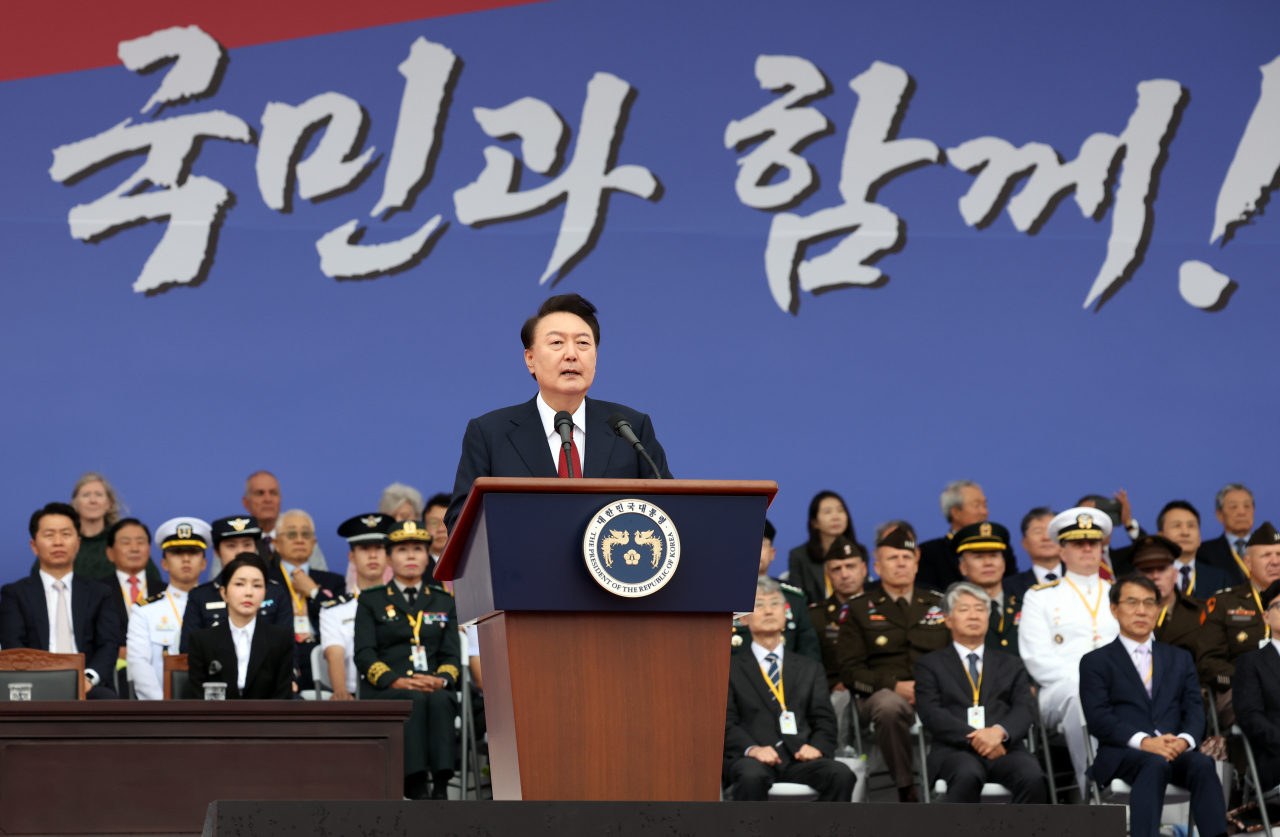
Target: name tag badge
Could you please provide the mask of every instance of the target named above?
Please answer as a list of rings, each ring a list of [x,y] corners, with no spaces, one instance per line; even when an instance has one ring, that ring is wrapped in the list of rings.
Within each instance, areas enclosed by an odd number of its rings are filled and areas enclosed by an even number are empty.
[[[427,672],[429,668],[427,655],[424,646],[415,644],[412,648],[412,661],[415,671],[423,672]]]
[[[798,729],[794,712],[788,711],[784,711],[779,716],[781,732],[787,735],[798,735]]]
[[[974,729],[982,729],[986,728],[985,719],[985,708],[982,706],[972,706],[967,709],[967,722],[970,727]]]
[[[296,635],[300,637],[311,635],[311,625],[308,616],[294,616],[294,631]]]

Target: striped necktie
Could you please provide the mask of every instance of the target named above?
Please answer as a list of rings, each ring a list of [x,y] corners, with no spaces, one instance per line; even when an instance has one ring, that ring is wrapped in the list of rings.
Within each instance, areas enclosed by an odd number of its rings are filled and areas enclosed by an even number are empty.
[[[780,686],[780,668],[777,655],[774,653],[769,653],[764,657],[768,665],[767,675],[776,689]]]

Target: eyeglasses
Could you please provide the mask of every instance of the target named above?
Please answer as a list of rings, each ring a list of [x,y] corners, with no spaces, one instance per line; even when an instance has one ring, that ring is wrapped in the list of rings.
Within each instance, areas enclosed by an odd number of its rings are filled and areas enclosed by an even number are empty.
[[[1126,607],[1133,609],[1140,607],[1154,608],[1157,604],[1157,599],[1150,597],[1139,599],[1130,597],[1120,600],[1120,604]]]
[[[284,539],[291,540],[295,539],[310,540],[314,539],[315,535],[313,531],[309,530],[303,530],[299,531],[292,530],[280,533],[279,537]]]

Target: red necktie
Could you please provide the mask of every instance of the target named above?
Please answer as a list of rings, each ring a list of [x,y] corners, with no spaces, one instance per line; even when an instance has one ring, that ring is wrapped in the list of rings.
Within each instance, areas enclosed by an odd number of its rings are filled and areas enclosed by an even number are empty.
[[[580,459],[575,439],[574,441],[571,436],[571,452],[573,460],[573,469],[575,478],[582,478],[582,473]],[[567,463],[563,447],[561,445],[558,464],[558,476],[561,478],[568,478]]]
[[[130,577],[128,580],[130,588],[130,603],[137,603],[139,599],[140,587],[138,579],[135,577]]]

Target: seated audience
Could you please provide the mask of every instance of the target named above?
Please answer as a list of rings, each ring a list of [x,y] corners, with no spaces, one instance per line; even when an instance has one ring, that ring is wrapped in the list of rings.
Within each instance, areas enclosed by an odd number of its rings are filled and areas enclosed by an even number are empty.
[[[1203,602],[1178,590],[1179,573],[1175,567],[1181,549],[1177,544],[1161,535],[1146,535],[1136,543],[1132,558],[1133,569],[1153,582],[1158,590],[1160,609],[1153,632],[1156,641],[1186,650],[1197,661],[1200,657],[1201,620],[1204,607]]]
[[[277,536],[274,543],[276,552],[267,562],[269,577],[286,588],[292,605],[293,631],[297,643],[295,665],[299,672],[299,688],[313,689],[313,679],[311,671],[311,653],[318,643],[320,604],[326,601],[331,601],[346,592],[345,582],[342,576],[309,566],[307,560],[314,550],[316,541],[315,524],[310,515],[301,510],[293,509],[280,514],[277,523]]]
[[[1231,694],[1236,661],[1242,654],[1257,649],[1270,638],[1270,629],[1263,619],[1260,593],[1280,578],[1280,535],[1270,522],[1264,522],[1250,537],[1246,545],[1244,566],[1249,579],[1231,588],[1218,591],[1206,601],[1205,618],[1201,633],[1201,669],[1211,686],[1218,691],[1216,704],[1221,726],[1225,727],[1235,723]]]
[[[988,641],[993,648],[1017,655],[1017,627],[1020,617],[1020,596],[1005,590],[1005,551],[1009,545],[1008,529],[999,524],[985,522],[967,526],[957,531],[953,539],[954,548],[959,560],[960,571],[965,580],[981,588],[987,593],[990,611]]]
[[[1022,544],[1032,562],[1031,568],[1008,577],[1007,589],[1021,601],[1025,599],[1025,594],[1031,587],[1060,579],[1064,571],[1061,564],[1060,547],[1056,539],[1049,536],[1048,525],[1057,514],[1045,505],[1030,510],[1021,521]]]
[[[273,474],[267,471],[258,471],[251,475],[246,482],[245,492],[242,502],[246,511],[259,521],[263,534],[259,541],[258,551],[265,561],[269,560],[275,548],[276,530],[281,508],[281,494],[279,482]],[[325,556],[317,543],[306,562],[313,568],[324,571],[328,569]],[[216,577],[220,570],[216,557],[210,573]]]
[[[445,524],[445,517],[452,495],[445,493],[437,493],[427,500],[423,514],[424,524],[432,539],[430,546],[431,569],[433,569],[438,562],[448,542],[448,530]]]
[[[988,521],[987,501],[981,487],[976,483],[964,479],[947,484],[940,498],[940,508],[951,529],[943,536],[920,544],[920,567],[916,582],[917,586],[937,591],[945,590],[950,584],[964,580],[959,568],[958,556],[955,550],[954,535],[963,527]],[[1006,575],[1012,575],[1016,570],[1016,559],[1011,550],[1005,549]]]
[[[396,482],[384,489],[378,507],[378,513],[390,516],[397,523],[407,520],[422,521],[424,507],[422,494],[416,489],[402,483]]]
[[[876,543],[874,568],[881,581],[880,589],[856,597],[837,638],[837,655],[841,679],[858,699],[859,714],[875,723],[875,736],[901,801],[918,802],[918,794],[913,780],[909,730],[914,721],[914,663],[921,655],[945,646],[949,636],[943,619],[940,594],[914,585],[920,554],[904,526],[888,530]]]
[[[395,522],[389,515],[376,513],[354,517],[344,522],[337,531],[349,544],[349,560],[355,572],[354,590],[321,604],[319,622],[319,636],[333,689],[332,700],[354,700],[358,682],[355,660],[354,643],[357,600],[363,590],[383,585],[384,571],[389,565],[386,549],[388,542],[387,533]]]
[[[29,522],[30,544],[39,564],[39,573],[0,587],[0,648],[29,648],[64,654],[84,654],[87,697],[91,699],[114,699],[118,697],[112,685],[123,637],[110,591],[100,583],[74,574],[73,567],[80,545],[78,512],[70,505],[54,502],[35,512]]]
[[[191,632],[188,660],[189,679],[196,696],[203,696],[205,683],[226,683],[225,699],[288,699],[292,697],[293,641],[288,629],[272,624],[260,615],[260,609],[267,587],[267,567],[258,554],[246,552],[239,555],[225,565],[218,581],[220,592],[227,606],[227,620],[214,626]]]
[[[103,580],[112,594],[122,632],[127,635],[127,627],[132,606],[143,601],[164,588],[162,583],[148,580],[145,570],[150,561],[151,533],[147,526],[135,518],[126,518],[115,523],[106,532],[106,558],[115,568],[114,576]]]
[[[810,607],[809,612],[821,650],[821,658],[827,677],[833,706],[838,722],[837,745],[844,746],[850,739],[848,708],[852,695],[840,679],[836,643],[840,627],[847,620],[851,599],[862,594],[868,572],[865,560],[853,544],[841,534],[832,544],[823,565],[825,574],[832,586],[832,594],[823,604]]]
[[[1197,555],[1202,563],[1214,566],[1224,571],[1231,580],[1230,585],[1239,585],[1248,579],[1245,563],[1247,544],[1254,526],[1255,503],[1253,493],[1244,485],[1230,482],[1215,495],[1215,516],[1224,528],[1223,535],[1203,543]],[[1205,591],[1202,595],[1211,595],[1213,591]]]
[[[1258,649],[1241,655],[1236,662],[1234,705],[1237,722],[1252,746],[1262,786],[1267,789],[1280,785],[1280,582],[1274,582],[1259,595],[1265,621],[1270,631],[1270,640]]]
[[[1047,780],[1036,757],[1022,743],[1035,717],[1034,697],[1025,667],[1017,655],[998,653],[986,656],[992,600],[981,586],[964,581],[949,587],[942,605],[952,644],[918,658],[915,664],[916,711],[933,740],[926,764],[929,783],[944,779],[947,785],[945,803],[978,803],[984,782],[1000,783],[1011,790],[1014,804],[1046,804],[1049,800]]]
[[[1227,829],[1224,796],[1213,758],[1196,750],[1205,733],[1205,716],[1194,661],[1187,651],[1154,640],[1152,633],[1160,612],[1159,591],[1146,576],[1132,574],[1118,578],[1110,592],[1110,609],[1121,630],[1116,641],[1086,654],[1080,661],[1080,699],[1089,734],[1098,740],[1097,754],[1089,771],[1094,780],[1105,787],[1116,777],[1130,785],[1130,836],[1157,837],[1160,831],[1160,819],[1168,783],[1189,789],[1191,812],[1201,835],[1225,835]]]
[[[1213,565],[1196,560],[1201,544],[1200,517],[1198,511],[1188,501],[1176,500],[1166,504],[1157,517],[1157,529],[1160,535],[1179,546],[1181,553],[1173,562],[1176,575],[1176,586],[1181,593],[1203,599],[1234,584],[1233,576]]]
[[[398,523],[389,530],[389,558],[395,575],[388,585],[363,590],[358,600],[355,628],[355,658],[358,671],[364,676],[359,695],[364,699],[411,700],[414,706],[405,727],[404,768],[404,792],[409,799],[427,799],[428,769],[432,780],[431,799],[445,799],[454,764],[456,703],[447,690],[454,687],[460,676],[460,643],[454,599],[444,588],[424,580],[430,537],[423,527],[410,520]]]
[[[812,500],[809,508],[808,523],[809,541],[791,550],[788,559],[788,583],[803,590],[808,600],[813,603],[824,601],[832,592],[829,581],[823,575],[823,562],[836,537],[841,534],[856,547],[865,558],[866,550],[857,540],[851,515],[842,497],[833,491],[820,491]]]
[[[817,634],[809,617],[810,606],[806,594],[798,587],[784,583],[780,583],[785,602],[785,630],[782,641],[796,653],[821,662],[822,655]],[[776,554],[773,542],[776,531],[772,524],[766,519],[758,575],[765,576]],[[744,640],[750,638],[744,623],[739,619],[734,619],[730,640],[732,653],[746,653],[748,647]]]
[[[1059,542],[1065,572],[1062,578],[1032,587],[1024,598],[1019,629],[1019,652],[1030,674],[1040,686],[1038,697],[1043,719],[1051,732],[1061,724],[1076,776],[1077,786],[1083,794],[1087,757],[1083,732],[1079,722],[1079,660],[1087,653],[1113,641],[1119,632],[1119,625],[1104,603],[1111,585],[1100,576],[1103,543],[1110,534],[1112,525],[1109,516],[1094,507],[1075,507],[1059,514],[1051,521],[1048,533]]]
[[[259,546],[262,530],[256,518],[250,516],[225,517],[207,525],[195,518],[176,518],[163,524],[157,532],[158,542],[172,533],[176,525],[184,521],[211,532],[215,561],[221,566],[244,552],[255,552],[261,556]],[[215,574],[214,579],[191,590],[183,617],[179,648],[179,653],[188,653],[190,632],[217,625],[226,618],[226,605],[221,596]],[[266,593],[260,609],[270,623],[293,629],[293,615],[291,602],[287,591],[282,584],[268,578]]]
[[[190,591],[195,587],[207,564],[205,552],[210,536],[208,527],[197,526],[198,519],[186,518],[181,520],[193,521],[185,527],[166,524],[166,531],[173,529],[161,539],[162,567],[169,575],[168,586],[133,607],[127,633],[128,670],[135,698],[145,700],[163,700],[164,657],[178,653],[181,631]]]
[[[817,662],[787,651],[781,639],[785,617],[785,600],[777,580],[762,574],[758,579],[754,612],[744,617],[752,636],[749,652],[731,657],[723,773],[725,783],[733,786],[735,801],[765,801],[774,782],[793,782],[809,785],[819,792],[819,801],[850,801],[856,780],[849,767],[832,759],[836,745],[836,721],[822,667]]]

